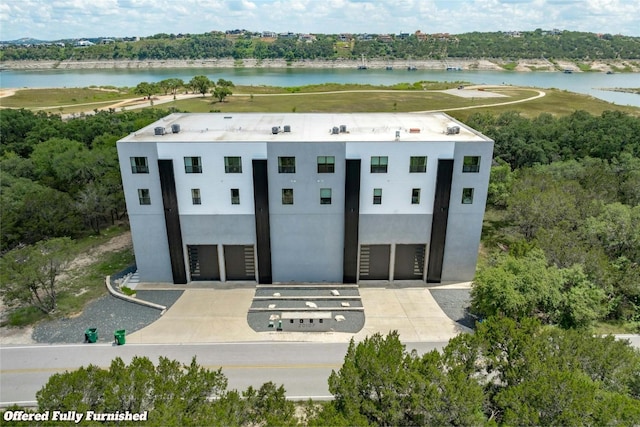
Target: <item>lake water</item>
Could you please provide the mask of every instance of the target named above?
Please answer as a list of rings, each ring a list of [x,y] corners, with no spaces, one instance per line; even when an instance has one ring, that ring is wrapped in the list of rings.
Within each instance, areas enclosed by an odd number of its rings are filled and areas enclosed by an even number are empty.
[[[232,81],[235,85],[291,87],[327,83],[350,83],[380,85],[391,85],[404,82],[429,81],[464,81],[476,84],[503,84],[545,88],[555,88],[590,95],[620,105],[628,105],[640,107],[640,95],[601,90],[604,88],[640,88],[640,75],[636,73],[619,73],[611,74],[592,72],[566,74],[561,72],[459,71],[444,71],[422,70],[409,71],[405,69],[388,70],[374,69],[363,70],[351,69],[307,69],[225,68],[218,69],[206,68],[181,68],[177,69],[145,69],[139,70],[105,69],[83,70],[4,70],[0,72],[0,87],[5,88],[82,87],[97,86],[133,87],[141,82],[154,82],[173,77],[187,81],[197,75],[204,75],[215,81],[221,78]]]

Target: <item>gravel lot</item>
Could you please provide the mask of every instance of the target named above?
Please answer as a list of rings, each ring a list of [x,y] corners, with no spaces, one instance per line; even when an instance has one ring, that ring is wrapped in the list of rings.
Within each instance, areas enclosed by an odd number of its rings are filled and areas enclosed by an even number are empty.
[[[138,330],[157,320],[160,316],[160,310],[125,301],[108,295],[100,298],[87,305],[82,313],[76,317],[60,319],[48,322],[43,322],[35,326],[32,336],[33,340],[40,343],[84,343],[84,331],[89,328],[97,328],[98,342],[113,342],[113,331],[124,329],[128,333]],[[181,295],[183,291],[139,291],[136,296],[141,299],[170,307]]]
[[[429,289],[432,295],[438,304],[448,317],[463,326],[470,329],[475,329],[476,318],[467,311],[470,305],[470,289]]]

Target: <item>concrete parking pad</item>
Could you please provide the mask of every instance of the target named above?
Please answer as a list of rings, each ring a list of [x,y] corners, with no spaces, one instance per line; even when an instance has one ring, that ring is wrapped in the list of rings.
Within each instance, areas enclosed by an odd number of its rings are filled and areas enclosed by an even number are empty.
[[[459,333],[462,329],[442,311],[431,295],[427,288],[359,288],[365,312],[365,324],[362,330],[356,334],[329,332],[254,332],[247,323],[247,313],[255,293],[255,289],[250,288],[234,289],[204,288],[187,289],[159,320],[148,326],[127,336],[127,343],[181,343],[275,341],[345,342],[353,337],[357,342],[375,333],[385,334],[396,329],[404,342],[419,341],[446,341]]]

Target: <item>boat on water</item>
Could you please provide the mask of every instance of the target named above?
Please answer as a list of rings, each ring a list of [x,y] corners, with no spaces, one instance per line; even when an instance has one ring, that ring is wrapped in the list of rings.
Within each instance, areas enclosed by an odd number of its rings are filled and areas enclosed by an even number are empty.
[[[368,67],[367,66],[365,61],[365,57],[366,56],[362,55],[362,63],[356,68],[359,70],[367,70]]]

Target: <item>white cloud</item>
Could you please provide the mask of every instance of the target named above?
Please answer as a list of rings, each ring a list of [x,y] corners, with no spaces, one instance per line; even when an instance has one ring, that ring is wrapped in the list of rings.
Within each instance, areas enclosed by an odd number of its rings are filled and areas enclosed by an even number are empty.
[[[640,2],[629,0],[215,0],[0,0],[0,40],[10,40],[25,37],[31,37],[47,40],[88,37],[150,35],[161,33],[202,33],[214,30],[241,29],[260,31],[315,33],[390,33],[422,31],[429,33],[437,32],[460,33],[474,31],[496,31],[546,29],[556,28],[581,31],[619,33],[640,36]]]

